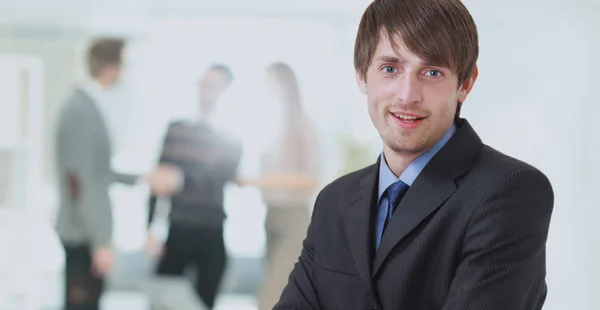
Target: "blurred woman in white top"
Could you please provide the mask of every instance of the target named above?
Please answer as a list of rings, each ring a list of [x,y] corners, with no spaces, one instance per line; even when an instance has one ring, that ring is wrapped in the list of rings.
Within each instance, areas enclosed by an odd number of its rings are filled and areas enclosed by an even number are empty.
[[[291,68],[285,63],[274,63],[266,69],[266,88],[279,105],[281,125],[272,142],[267,145],[261,157],[261,176],[254,179],[240,180],[241,185],[254,186],[261,189],[262,198],[268,210],[265,223],[267,242],[267,270],[259,296],[259,310],[273,309],[287,283],[287,279],[300,254],[309,221],[309,214],[318,182],[319,168],[316,128],[307,116],[303,108],[296,78]]]

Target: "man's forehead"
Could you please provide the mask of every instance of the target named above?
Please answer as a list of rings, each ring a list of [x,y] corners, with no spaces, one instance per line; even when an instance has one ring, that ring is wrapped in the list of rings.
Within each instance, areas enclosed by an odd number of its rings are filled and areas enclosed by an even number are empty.
[[[408,50],[408,49],[402,40],[396,40],[392,43],[386,36],[381,38],[378,45],[374,55],[373,59],[377,61],[394,62],[409,62],[426,63],[422,58]]]
[[[425,66],[432,66],[447,67],[444,65],[418,55],[412,52],[406,45],[400,34],[395,34],[390,38],[390,34],[383,32],[380,37],[373,59],[375,61],[401,63],[414,63]]]
[[[382,30],[380,33],[379,38],[378,47],[382,47],[391,48],[395,49],[401,47],[406,48],[405,42],[401,34],[399,33],[391,33]]]

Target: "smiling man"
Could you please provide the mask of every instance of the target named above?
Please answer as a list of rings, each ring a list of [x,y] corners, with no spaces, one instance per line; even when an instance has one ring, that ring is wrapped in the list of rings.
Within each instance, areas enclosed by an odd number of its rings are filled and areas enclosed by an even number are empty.
[[[275,309],[367,309],[520,310],[541,309],[547,294],[545,279],[545,247],[553,205],[553,190],[546,176],[534,167],[503,154],[484,144],[467,121],[459,116],[461,106],[477,80],[478,36],[476,26],[469,12],[459,0],[375,0],[366,10],[360,23],[355,46],[355,65],[358,87],[367,97],[369,115],[383,142],[383,150],[375,164],[335,180],[320,192],[299,260]]]

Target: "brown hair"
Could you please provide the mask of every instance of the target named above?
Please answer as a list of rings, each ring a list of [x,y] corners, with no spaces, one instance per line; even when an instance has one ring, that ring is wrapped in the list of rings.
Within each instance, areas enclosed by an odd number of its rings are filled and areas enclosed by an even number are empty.
[[[409,51],[434,65],[446,67],[458,75],[459,86],[470,78],[476,63],[479,54],[477,29],[473,19],[469,12],[460,0],[374,0],[367,8],[361,19],[355,43],[354,58],[355,70],[365,78],[382,34],[386,34],[390,40],[393,48],[397,48],[399,38]]]
[[[208,71],[215,70],[213,71],[218,71],[222,73],[223,73],[226,78],[228,83],[231,83],[233,80],[233,75],[230,69],[226,65],[218,63],[215,63],[210,66]]]
[[[277,84],[281,87],[283,94],[282,102],[284,114],[283,116],[284,120],[283,124],[284,140],[282,146],[284,150],[284,158],[288,158],[291,162],[300,165],[298,168],[304,167],[308,159],[306,153],[310,146],[306,144],[309,143],[306,139],[308,132],[306,132],[307,128],[308,118],[303,108],[302,101],[297,78],[293,70],[288,64],[281,62],[276,62],[267,67],[266,71]]]
[[[89,68],[89,74],[93,77],[97,77],[107,66],[120,65],[122,62],[122,51],[125,45],[125,41],[117,38],[102,38],[94,40],[88,51],[88,55],[87,59]]]
[[[276,62],[269,66],[266,71],[273,75],[273,80],[280,85],[284,93],[285,101],[286,109],[295,116],[297,116],[303,112],[300,93],[298,83],[296,76],[290,66],[281,62]]]

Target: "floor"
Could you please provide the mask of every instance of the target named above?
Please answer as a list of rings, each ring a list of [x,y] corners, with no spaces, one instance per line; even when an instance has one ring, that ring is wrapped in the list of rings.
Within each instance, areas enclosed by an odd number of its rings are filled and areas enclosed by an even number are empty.
[[[113,292],[106,295],[102,306],[102,310],[149,310],[149,300],[144,294],[127,292]],[[220,297],[214,310],[256,310],[255,300],[253,296],[227,294]]]

